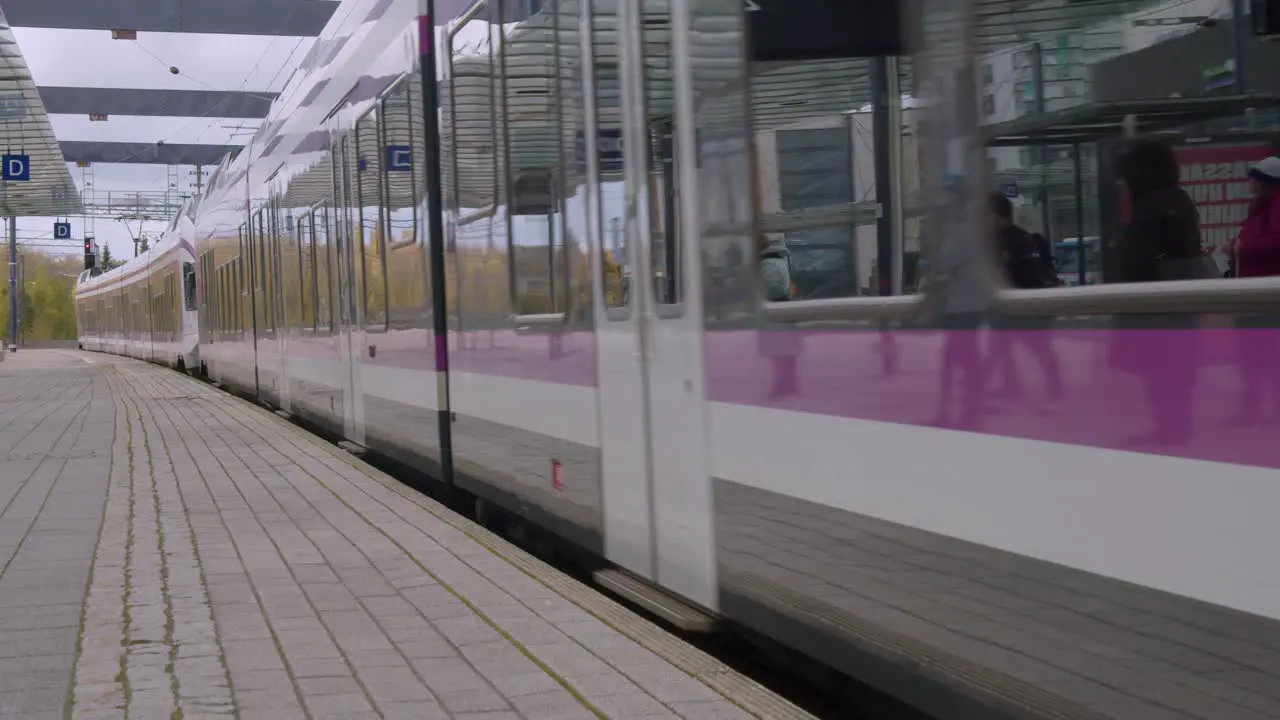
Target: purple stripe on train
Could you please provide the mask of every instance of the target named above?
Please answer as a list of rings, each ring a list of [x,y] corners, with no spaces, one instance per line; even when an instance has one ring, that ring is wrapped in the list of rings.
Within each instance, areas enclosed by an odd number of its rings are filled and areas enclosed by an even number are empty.
[[[816,331],[726,331],[709,333],[705,341],[709,400],[914,426],[929,426],[1011,437],[1280,468],[1280,443],[1274,440],[1280,421],[1280,330],[1219,328],[1198,330],[1056,331],[908,331],[895,333]],[[454,371],[586,386],[597,384],[594,337],[588,332],[520,334],[510,329],[449,334],[449,368]],[[434,369],[435,349],[426,330],[369,334],[377,353],[365,363],[427,371]],[[321,340],[312,350],[332,354],[335,346]],[[1055,387],[1046,369],[1056,365],[1060,383]],[[1005,358],[1011,354],[1016,372],[1011,376]]]
[[[1280,444],[1274,441],[1280,415],[1280,330],[1219,328],[1198,330],[870,332],[719,332],[707,339],[708,395],[711,400],[918,426],[933,426],[1004,436],[1280,468]],[[1008,356],[1013,356],[1016,374],[1009,374]],[[1060,383],[1052,383],[1055,366]]]
[[[584,386],[596,386],[596,365],[594,337],[590,332],[573,332],[525,334],[509,329],[449,332],[447,357],[442,357],[443,347],[429,340],[433,335],[423,330],[396,331],[368,334],[367,343],[375,348],[374,353],[366,355],[362,362],[374,365],[428,371],[446,369],[450,371],[483,374]]]

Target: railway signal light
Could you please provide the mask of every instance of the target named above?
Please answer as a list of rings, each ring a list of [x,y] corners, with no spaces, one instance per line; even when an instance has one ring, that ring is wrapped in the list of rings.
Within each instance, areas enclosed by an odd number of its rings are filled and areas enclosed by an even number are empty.
[[[93,243],[92,238],[85,237],[84,242],[84,267],[88,270],[93,270],[96,266],[96,255],[93,250]]]

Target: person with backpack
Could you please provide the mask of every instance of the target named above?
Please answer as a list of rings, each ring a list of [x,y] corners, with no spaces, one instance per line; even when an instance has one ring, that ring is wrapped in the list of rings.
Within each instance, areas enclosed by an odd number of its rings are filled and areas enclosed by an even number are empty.
[[[798,360],[801,354],[803,341],[799,331],[791,329],[785,324],[777,324],[757,331],[757,351],[761,356],[769,358],[772,368],[773,381],[769,394],[770,398],[781,398],[797,394],[799,390]],[[763,236],[760,240],[759,270],[763,299],[769,302],[781,302],[790,301],[794,294],[790,262],[790,254],[784,238],[770,239]]]
[[[1221,274],[1213,260],[1202,250],[1198,208],[1180,184],[1180,172],[1176,155],[1170,147],[1156,141],[1140,140],[1132,143],[1120,160],[1118,174],[1129,195],[1129,218],[1123,229],[1119,245],[1120,282],[1131,283],[1197,279],[1220,278]]]
[[[1180,169],[1175,151],[1167,145],[1148,138],[1132,141],[1118,160],[1116,172],[1128,193],[1130,213],[1118,240],[1118,282],[1141,283],[1222,278],[1216,264],[1202,249],[1197,206],[1180,186]],[[1113,316],[1113,331],[1109,347],[1109,359],[1112,369],[1139,378],[1145,390],[1145,403],[1150,419],[1150,430],[1136,433],[1130,442],[1140,446],[1180,447],[1193,439],[1192,399],[1198,378],[1198,334],[1188,331],[1195,327],[1195,315],[1177,314],[1120,314]]]
[[[790,254],[784,239],[766,240],[760,255],[760,276],[763,287],[765,299],[771,302],[780,302],[790,300],[792,295],[792,285],[790,265]]]
[[[993,373],[1003,370],[1003,385],[996,393],[1010,400],[1018,398],[1022,390],[1014,353],[1015,344],[1025,347],[1042,369],[1049,398],[1055,401],[1061,398],[1064,392],[1060,364],[1053,350],[1048,319],[1036,317],[1020,318],[998,315],[992,318],[992,332],[988,371]],[[1017,289],[1039,289],[1058,286],[1058,281],[1048,241],[1041,236],[1030,233],[1014,223],[1012,202],[1000,192],[990,193],[988,210],[1003,271],[1008,283]]]

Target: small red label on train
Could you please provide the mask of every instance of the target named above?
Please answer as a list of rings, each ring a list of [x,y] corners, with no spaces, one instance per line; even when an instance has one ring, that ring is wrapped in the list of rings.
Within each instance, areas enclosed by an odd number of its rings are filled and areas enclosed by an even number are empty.
[[[551,462],[551,479],[552,487],[556,490],[563,490],[562,463],[557,459],[553,459]]]

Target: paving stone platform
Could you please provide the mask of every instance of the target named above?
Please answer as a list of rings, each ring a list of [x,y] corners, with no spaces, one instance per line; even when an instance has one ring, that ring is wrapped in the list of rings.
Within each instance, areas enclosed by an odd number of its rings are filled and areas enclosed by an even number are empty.
[[[522,720],[804,718],[810,716],[597,593],[342,452],[258,407],[167,369],[110,356],[55,350],[11,354],[0,366],[0,718],[271,718]]]

